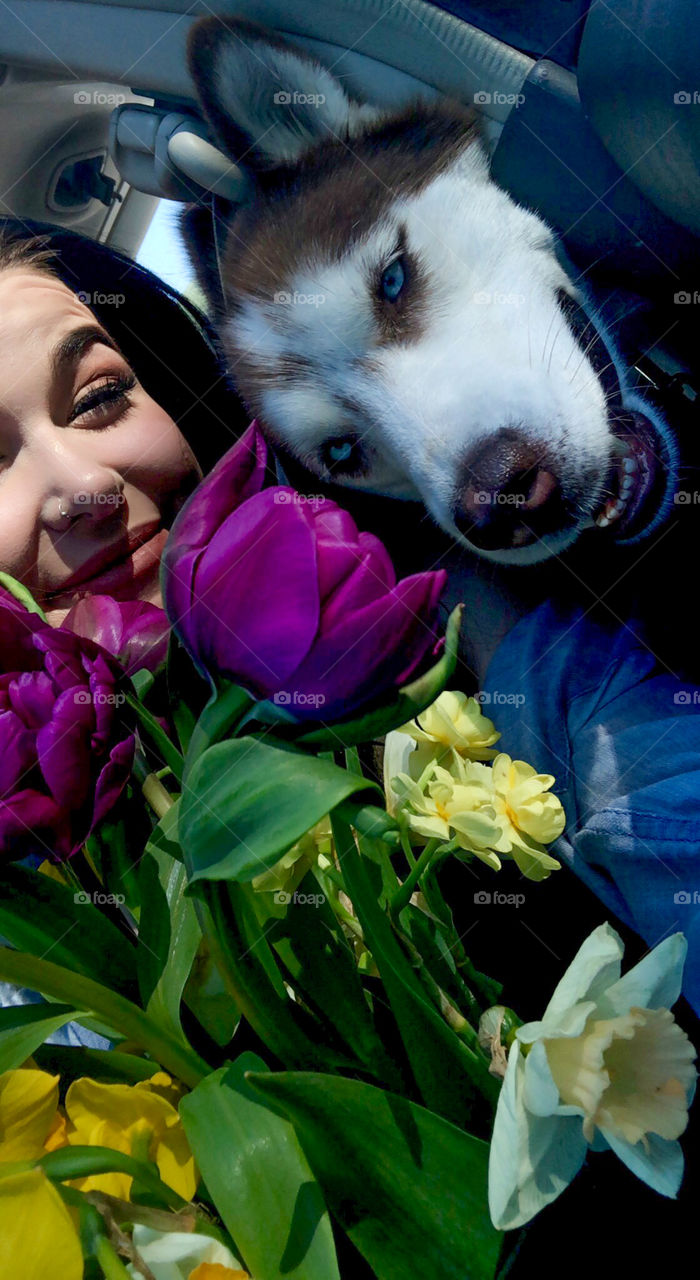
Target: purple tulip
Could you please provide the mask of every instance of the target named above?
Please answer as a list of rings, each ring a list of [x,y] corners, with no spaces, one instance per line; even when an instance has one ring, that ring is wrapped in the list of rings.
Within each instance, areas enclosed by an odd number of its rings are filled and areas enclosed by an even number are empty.
[[[129,777],[134,751],[134,738],[120,723],[118,681],[122,673],[113,658],[92,642],[61,628],[52,628],[37,615],[27,612],[7,593],[0,590],[0,737],[3,747],[0,763],[0,855],[17,859],[34,852],[64,860],[78,850],[95,827],[113,808]]]
[[[342,719],[373,697],[407,681],[434,647],[437,606],[447,577],[443,571],[422,573],[397,582],[384,545],[371,534],[359,532],[350,516],[328,499],[306,499],[285,486],[263,489],[267,448],[255,422],[194,492],[174,523],[161,563],[161,584],[166,611],[178,636],[200,669],[212,679],[226,677],[263,699],[271,697],[298,718]]]
[[[119,602],[107,595],[87,595],[78,601],[63,620],[63,627],[82,637],[92,640],[115,657],[129,676],[144,667],[153,673],[166,662],[170,627],[165,611],[152,604],[139,601]]]

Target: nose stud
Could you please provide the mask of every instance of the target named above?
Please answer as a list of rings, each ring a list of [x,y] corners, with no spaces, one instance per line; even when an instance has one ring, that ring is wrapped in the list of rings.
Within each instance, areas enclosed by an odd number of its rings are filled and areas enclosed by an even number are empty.
[[[64,519],[70,518],[70,514],[68,510],[64,509],[63,505],[62,500],[59,499],[58,508],[60,517]]]

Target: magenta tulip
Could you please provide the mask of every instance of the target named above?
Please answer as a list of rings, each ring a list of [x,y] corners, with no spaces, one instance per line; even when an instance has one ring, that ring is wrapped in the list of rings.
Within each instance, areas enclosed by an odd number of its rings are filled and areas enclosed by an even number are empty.
[[[18,859],[32,853],[65,859],[78,850],[95,827],[113,808],[129,777],[134,751],[134,737],[121,723],[120,707],[125,697],[119,690],[120,669],[112,657],[92,642],[61,628],[52,628],[37,615],[28,612],[4,591],[0,591],[0,738],[3,748],[0,764],[0,856]]]
[[[81,636],[92,640],[116,658],[129,677],[141,668],[155,673],[166,662],[170,624],[164,611],[151,603],[136,601],[119,602],[107,595],[86,595],[73,606],[63,621],[63,627]]]
[[[438,603],[447,577],[443,572],[425,572],[397,582],[384,545],[371,534],[359,532],[352,518],[329,499],[308,499],[286,487],[263,488],[267,448],[255,422],[200,485],[176,518],[162,558],[161,583],[166,611],[179,638],[198,666],[214,682],[221,676],[240,684],[261,700],[271,698],[298,719],[342,719],[366,702],[406,682],[434,649]]]

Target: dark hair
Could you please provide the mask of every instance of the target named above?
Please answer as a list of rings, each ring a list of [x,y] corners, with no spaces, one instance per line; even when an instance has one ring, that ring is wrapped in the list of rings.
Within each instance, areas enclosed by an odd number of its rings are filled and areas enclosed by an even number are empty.
[[[0,270],[20,266],[50,274],[78,293],[121,350],[149,395],[174,419],[206,473],[244,431],[249,417],[228,379],[222,355],[210,322],[193,303],[122,253],[78,233],[33,221],[0,218]]]

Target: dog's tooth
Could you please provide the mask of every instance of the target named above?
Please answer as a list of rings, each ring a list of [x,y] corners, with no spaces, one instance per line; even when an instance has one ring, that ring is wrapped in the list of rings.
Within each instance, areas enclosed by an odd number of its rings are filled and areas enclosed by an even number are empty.
[[[612,443],[611,450],[612,454],[620,458],[631,457],[631,448],[626,441],[618,438],[614,438]]]
[[[628,474],[632,474],[638,471],[638,463],[634,457],[626,457],[623,461],[623,471]]]
[[[634,481],[631,475],[626,474],[623,479],[620,488],[620,496],[624,498],[631,493],[634,488]]]
[[[601,513],[596,517],[595,522],[596,526],[600,528],[606,528],[610,522],[605,515]]]

